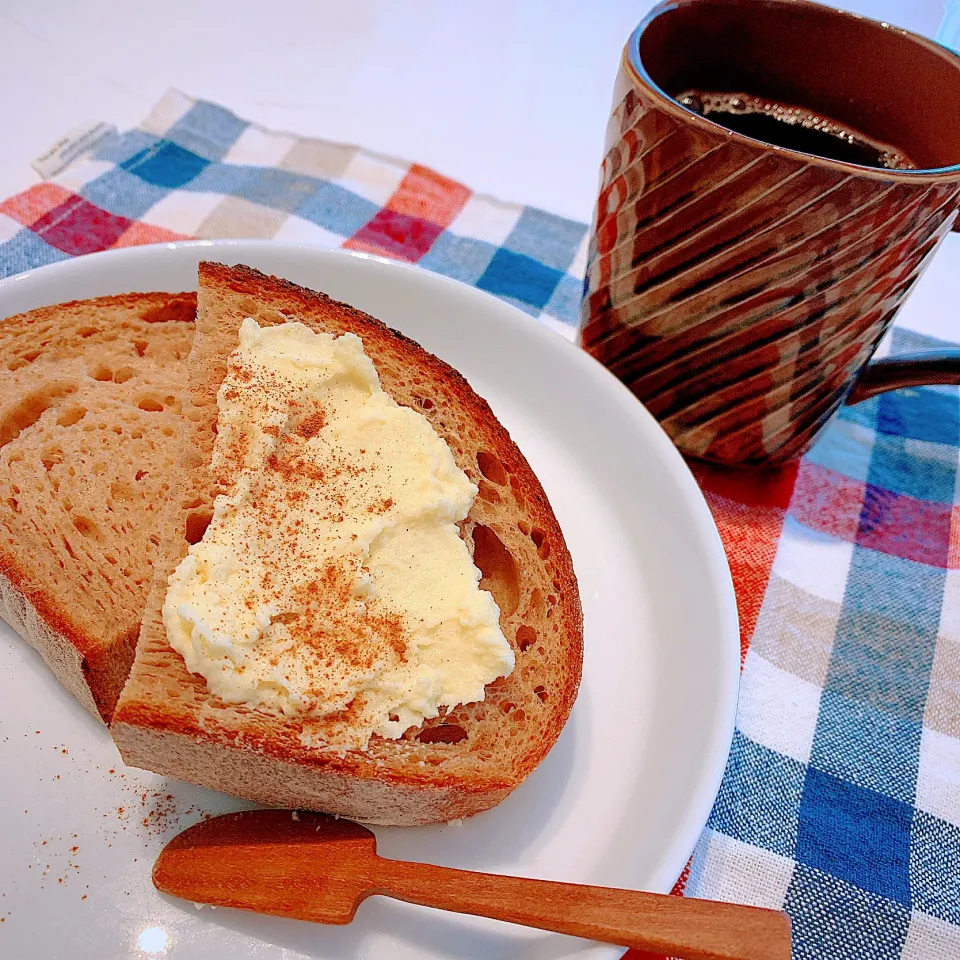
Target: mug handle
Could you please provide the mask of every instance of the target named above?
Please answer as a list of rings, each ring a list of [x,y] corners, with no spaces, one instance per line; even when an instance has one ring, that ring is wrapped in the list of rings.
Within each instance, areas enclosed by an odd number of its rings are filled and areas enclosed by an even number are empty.
[[[861,372],[845,401],[846,405],[854,405],[884,392],[904,388],[932,385],[960,385],[960,351],[929,351],[923,353],[899,355],[895,357],[872,361]],[[951,231],[960,233],[960,217],[958,215],[951,226]]]
[[[960,351],[928,351],[915,354],[904,354],[871,362],[861,372],[845,402],[849,405],[857,404],[880,393],[903,388],[947,384],[960,385]]]

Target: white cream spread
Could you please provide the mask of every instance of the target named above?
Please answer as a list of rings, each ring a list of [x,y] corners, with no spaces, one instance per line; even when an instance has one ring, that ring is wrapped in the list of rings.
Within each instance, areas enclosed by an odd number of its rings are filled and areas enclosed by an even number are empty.
[[[448,446],[421,414],[399,404],[382,389],[376,368],[356,336],[320,334],[297,322],[264,328],[247,318],[218,395],[217,434],[211,468],[226,494],[217,497],[210,526],[170,577],[162,613],[170,644],[213,693],[226,701],[281,711],[302,721],[302,740],[318,747],[363,748],[373,733],[393,739],[447,707],[484,699],[484,686],[514,669],[514,655],[499,626],[499,610],[491,594],[479,587],[480,575],[456,526],[470,510],[478,489],[456,464]]]

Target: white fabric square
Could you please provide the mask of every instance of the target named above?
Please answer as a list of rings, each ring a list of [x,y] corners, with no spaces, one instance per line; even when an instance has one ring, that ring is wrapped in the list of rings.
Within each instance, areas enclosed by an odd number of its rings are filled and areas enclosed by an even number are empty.
[[[276,233],[272,239],[301,243],[305,243],[327,248],[335,248],[340,246],[345,238],[316,224],[294,215],[290,215]]]
[[[705,828],[695,851],[686,893],[695,897],[776,909],[782,909],[793,874],[794,862],[790,859]]]
[[[24,229],[23,225],[5,214],[0,213],[0,243],[8,241],[22,229]]]
[[[838,604],[842,603],[853,553],[853,544],[837,538],[811,530],[789,516],[785,520],[771,574],[782,578],[811,594]]]
[[[180,91],[171,89],[164,96],[155,106],[141,125],[141,130],[160,136],[164,135],[183,116],[193,107],[196,101]]]
[[[916,806],[922,810],[960,828],[960,740],[924,726],[921,741],[916,791]]]
[[[341,186],[379,206],[384,206],[396,190],[410,168],[405,165],[399,165],[390,160],[373,157],[358,150],[356,154],[351,160],[343,174],[336,182]]]
[[[504,203],[488,197],[474,194],[470,196],[457,216],[450,225],[449,230],[456,235],[486,242],[497,247],[501,247],[514,228],[524,208],[516,204]]]
[[[939,627],[940,634],[955,640],[960,639],[960,569],[947,569],[945,579],[944,596]],[[956,529],[957,518],[955,514],[952,521],[953,533]]]
[[[948,444],[940,443],[928,440],[918,440],[913,438],[905,437],[903,441],[905,454],[912,458],[944,465],[950,469],[956,468],[958,460],[958,449]],[[954,485],[960,488],[960,482]]]
[[[256,126],[247,126],[231,147],[223,159],[223,163],[269,166],[277,166],[290,151],[296,142],[296,138],[290,135],[270,132]]]
[[[748,653],[741,678],[740,696],[737,719],[737,728],[753,741],[803,763],[809,762],[821,698],[821,690],[814,684],[779,668],[752,650]]]
[[[141,221],[182,234],[195,235],[202,224],[214,209],[225,199],[223,194],[174,190],[160,200],[141,217]]]
[[[582,278],[585,272],[588,252],[591,236],[591,230],[588,229],[581,241],[578,247],[572,263],[566,272],[578,278]]]
[[[52,178],[53,182],[70,190],[78,194],[83,186],[104,174],[114,170],[116,165],[110,162],[88,159],[78,161],[70,164],[62,171]]]
[[[934,958],[953,958],[960,957],[960,927],[923,913],[914,910],[911,917],[903,949],[900,956],[902,960],[934,960]]]
[[[875,351],[872,356],[876,359],[880,359],[889,356],[891,353],[893,342],[893,330],[892,326],[882,338]]]

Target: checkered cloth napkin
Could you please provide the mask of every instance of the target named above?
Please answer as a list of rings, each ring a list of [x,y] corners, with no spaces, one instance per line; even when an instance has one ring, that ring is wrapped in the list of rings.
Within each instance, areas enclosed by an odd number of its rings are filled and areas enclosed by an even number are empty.
[[[726,546],[738,595],[743,659],[740,709],[727,773],[706,829],[674,892],[786,909],[794,917],[795,957],[844,960],[960,958],[960,495],[958,488],[960,405],[955,387],[894,392],[842,411],[807,458],[780,471],[742,473],[695,467]],[[486,198],[429,169],[351,147],[266,131],[215,105],[173,93],[164,98],[140,128],[112,137],[54,177],[0,204],[0,276],[105,248],[193,237],[272,237],[375,252],[413,262],[494,293],[570,337],[574,332],[585,253],[587,226],[536,209]],[[891,343],[894,351],[929,346],[931,342],[898,330]]]

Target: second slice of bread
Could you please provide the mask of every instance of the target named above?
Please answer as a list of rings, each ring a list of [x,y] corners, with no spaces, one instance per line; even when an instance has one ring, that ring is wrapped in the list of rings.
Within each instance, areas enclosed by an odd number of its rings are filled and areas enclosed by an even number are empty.
[[[180,403],[192,341],[196,299],[195,294],[137,293],[47,306],[0,321],[0,555],[0,613],[40,654],[65,687],[94,715],[108,721],[131,666],[144,606],[152,583],[151,565],[159,546],[161,504],[166,500],[180,429]]]
[[[190,361],[190,384],[184,413],[185,435],[180,457],[182,483],[170,506],[163,558],[143,622],[135,664],[116,711],[112,731],[126,762],[268,804],[320,810],[374,823],[408,825],[447,821],[476,813],[499,802],[535,768],[559,736],[577,694],[582,662],[582,615],[571,558],[543,489],[527,462],[486,404],[452,368],[373,318],[326,297],[246,268],[201,263],[196,341]],[[205,529],[217,491],[209,469],[217,417],[216,396],[245,316],[263,325],[298,320],[319,331],[357,333],[378,369],[384,388],[400,403],[420,410],[450,447],[458,464],[481,489],[461,532],[501,610],[501,626],[517,657],[514,673],[487,686],[485,701],[457,707],[394,740],[373,737],[367,749],[339,756],[310,749],[300,741],[298,724],[289,717],[218,700],[169,645],[160,612],[168,575]]]

